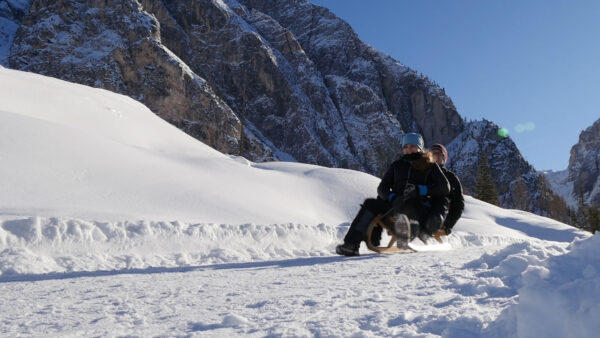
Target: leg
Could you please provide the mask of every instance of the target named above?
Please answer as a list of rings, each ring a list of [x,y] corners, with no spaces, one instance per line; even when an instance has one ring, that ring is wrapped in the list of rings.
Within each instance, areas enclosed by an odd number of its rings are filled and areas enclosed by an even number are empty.
[[[377,199],[368,199],[362,204],[358,213],[351,224],[347,234],[344,239],[344,244],[337,246],[336,251],[338,254],[350,256],[358,255],[359,246],[361,241],[365,240],[368,227],[378,213],[382,210],[386,210],[387,202]],[[379,242],[381,235],[381,230],[379,230],[378,236],[375,241]]]
[[[422,229],[428,236],[432,236],[436,233],[443,228],[444,221],[448,211],[448,199],[444,197],[442,198],[432,199],[432,204],[430,208],[425,208],[421,219]]]
[[[347,234],[344,239],[344,243],[353,243],[358,244],[365,239],[366,232],[370,224],[377,214],[384,213],[390,208],[389,203],[379,199],[367,199],[361,206],[361,208],[351,224]],[[373,231],[378,231],[377,241],[379,241],[381,237],[381,228]]]
[[[418,227],[419,211],[415,203],[410,203],[402,202],[394,205],[394,216],[395,220],[394,225],[394,232],[398,238],[397,243],[398,248],[404,249],[408,249],[408,243],[415,237],[418,232]]]

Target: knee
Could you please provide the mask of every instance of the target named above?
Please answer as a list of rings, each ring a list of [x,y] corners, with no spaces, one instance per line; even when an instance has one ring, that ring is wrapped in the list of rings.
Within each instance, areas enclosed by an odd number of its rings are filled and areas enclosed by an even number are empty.
[[[388,207],[387,202],[386,202],[382,200],[369,198],[365,200],[362,207],[376,214],[382,213],[386,211],[387,211]]]

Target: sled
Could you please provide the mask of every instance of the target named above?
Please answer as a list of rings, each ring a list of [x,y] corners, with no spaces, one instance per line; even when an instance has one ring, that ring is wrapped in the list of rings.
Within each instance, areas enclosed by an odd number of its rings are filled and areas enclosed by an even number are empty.
[[[379,253],[385,253],[385,254],[402,252],[406,253],[409,252],[432,251],[441,251],[450,249],[449,244],[443,242],[441,238],[447,235],[443,229],[438,230],[433,236],[433,237],[437,243],[433,245],[429,245],[426,243],[413,245],[411,241],[408,249],[402,249],[397,247],[396,244],[398,238],[394,233],[392,220],[385,214],[378,214],[373,220],[368,227],[366,235],[366,243],[368,248],[373,251]],[[387,246],[375,246],[372,242],[372,235],[374,228],[380,226],[391,238]]]
[[[373,251],[379,253],[386,253],[409,252],[415,252],[411,249],[401,249],[396,246],[397,237],[392,229],[391,220],[384,214],[378,214],[370,224],[367,230],[366,237],[366,243],[368,248]],[[385,247],[380,246],[376,246],[373,244],[371,239],[374,228],[378,226],[385,230],[391,238],[387,246]]]

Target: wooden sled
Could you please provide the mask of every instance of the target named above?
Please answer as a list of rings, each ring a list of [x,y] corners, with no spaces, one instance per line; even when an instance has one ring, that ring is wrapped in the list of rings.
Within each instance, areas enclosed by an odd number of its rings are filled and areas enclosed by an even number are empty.
[[[397,239],[398,239],[393,230],[393,223],[391,219],[385,214],[378,214],[373,220],[370,224],[367,230],[366,237],[366,243],[368,248],[373,251],[379,253],[413,252],[418,251],[410,248],[408,249],[401,249],[396,246]],[[375,227],[380,227],[387,232],[387,233],[391,238],[387,246],[375,246],[372,242],[372,234]],[[438,243],[443,244],[441,237],[448,235],[442,228],[435,233],[433,237]]]
[[[366,243],[368,248],[373,251],[379,253],[385,253],[408,252],[415,252],[410,249],[401,249],[396,246],[397,237],[392,229],[391,220],[390,221],[386,215],[378,214],[374,219],[369,226],[367,230],[366,237]],[[375,246],[372,242],[372,234],[375,227],[380,227],[384,230],[386,230],[391,239],[386,247],[379,246]]]

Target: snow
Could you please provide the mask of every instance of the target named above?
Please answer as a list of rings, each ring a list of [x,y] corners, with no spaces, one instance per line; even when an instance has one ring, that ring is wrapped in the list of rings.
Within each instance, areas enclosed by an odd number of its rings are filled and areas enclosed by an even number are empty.
[[[223,155],[172,127],[135,100],[105,91],[0,67],[0,289],[2,321],[0,336],[269,336],[534,337],[592,337],[600,328],[596,319],[600,314],[600,239],[555,221],[521,211],[502,209],[466,196],[466,211],[445,243],[451,250],[377,256],[361,246],[361,257],[346,258],[334,254],[362,200],[374,195],[380,179],[360,172],[295,163],[253,163],[242,158]]]

